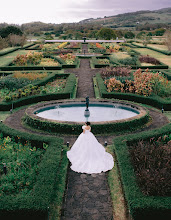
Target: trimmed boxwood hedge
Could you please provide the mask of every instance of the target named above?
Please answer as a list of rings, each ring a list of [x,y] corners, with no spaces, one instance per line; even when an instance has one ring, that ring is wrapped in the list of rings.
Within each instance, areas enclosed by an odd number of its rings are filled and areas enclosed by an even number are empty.
[[[20,49],[20,47],[15,47],[11,48],[7,49],[9,50],[2,51],[4,50],[0,51],[0,56],[3,56],[13,52]]]
[[[105,67],[110,66],[110,62],[109,64],[100,64],[98,63],[98,59],[109,59],[110,61],[109,57],[105,56],[100,56],[98,57],[92,57],[91,62],[92,63],[94,68],[101,68]]]
[[[66,85],[63,93],[59,93],[45,94],[44,95],[42,94],[26,97],[20,98],[20,99],[8,102],[1,102],[0,105],[0,111],[7,111],[11,109],[12,109],[12,104],[14,109],[15,108],[42,101],[56,100],[61,99],[65,99],[72,98],[76,84],[76,79],[75,74],[70,74],[67,79]],[[38,83],[35,83],[35,85],[39,85],[40,86],[45,84],[51,80],[59,75],[62,76],[66,76],[69,74],[53,74],[53,75],[46,78],[42,80]]]
[[[153,219],[160,220],[169,220],[171,215],[171,197],[153,196],[148,196],[143,194],[140,189],[137,183],[136,178],[133,167],[131,163],[130,155],[128,149],[130,143],[135,143],[139,140],[146,140],[152,137],[158,137],[162,135],[171,133],[171,123],[166,125],[160,129],[156,129],[138,134],[134,134],[126,136],[115,138],[113,148],[114,149],[119,167],[122,182],[126,200],[127,200],[128,207],[132,216],[134,220],[149,220]]]
[[[162,50],[155,48],[147,46],[146,47],[146,48],[157,52],[161,53],[165,55],[171,55],[171,51],[163,50]]]
[[[52,133],[56,133],[78,135],[80,134],[82,130],[80,124],[73,123],[73,124],[68,123],[54,122],[53,122],[49,120],[40,119],[32,117],[26,112],[24,117],[23,120],[25,124],[35,129],[37,129],[45,131]],[[149,119],[149,115],[147,111],[147,114],[146,114],[140,118],[134,119],[129,121],[117,122],[109,122],[105,124],[92,124],[92,129],[94,134],[108,134],[112,132],[119,132],[132,131],[142,126],[147,123]]]
[[[59,62],[62,66],[62,68],[76,68],[78,64],[79,60],[78,62],[78,58],[77,56],[73,64],[66,64],[66,62],[62,59],[58,57],[50,56],[49,57],[53,59],[54,59]]]
[[[113,98],[123,100],[133,101],[139,103],[146,104],[157,108],[162,109],[162,106],[164,110],[169,111],[171,110],[171,102],[163,99],[162,98],[158,96],[152,97],[147,97],[135,94],[130,93],[112,92],[107,92],[106,85],[105,87],[104,82],[100,74],[96,74],[96,77],[100,94],[102,98],[106,98],[110,99]]]
[[[47,220],[49,213],[49,209],[48,209],[53,201],[54,195],[58,195],[58,205],[62,205],[62,199],[64,191],[64,186],[60,187],[61,181],[61,174],[60,170],[61,162],[66,156],[66,150],[64,151],[62,150],[63,140],[59,138],[50,136],[44,137],[46,136],[37,135],[30,133],[23,132],[10,128],[2,123],[0,125],[0,133],[3,133],[4,136],[9,136],[14,138],[18,141],[25,143],[25,141],[31,142],[32,146],[42,147],[43,143],[47,143],[49,145],[39,165],[39,173],[37,177],[37,180],[35,184],[31,193],[27,195],[21,197],[15,197],[10,195],[3,197],[5,198],[0,197],[0,218],[3,219],[10,220],[14,218],[20,220],[25,219],[31,220],[29,219],[38,220]],[[66,166],[63,166],[63,173],[66,180]]]
[[[33,70],[61,70],[62,68],[62,66],[60,65],[58,66],[6,66],[0,67],[0,71],[18,71],[22,70],[20,71]]]

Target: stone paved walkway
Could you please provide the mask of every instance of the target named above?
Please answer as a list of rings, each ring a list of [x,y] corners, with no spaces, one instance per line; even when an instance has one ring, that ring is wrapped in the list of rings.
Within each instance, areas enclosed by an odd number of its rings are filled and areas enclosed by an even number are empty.
[[[69,170],[68,177],[68,183],[67,187],[65,200],[62,212],[61,220],[111,220],[113,219],[112,204],[110,196],[110,193],[106,178],[107,173],[89,175],[85,174],[76,173],[71,170]]]
[[[90,174],[81,174],[73,172],[69,167],[68,176],[68,182],[64,200],[63,209],[61,219],[64,220],[109,220],[113,219],[112,205],[110,195],[110,193],[107,182],[107,173],[88,175]],[[94,96],[93,83],[92,77],[98,72],[98,69],[90,69],[89,59],[81,59],[80,65],[80,69],[67,69],[64,71],[70,73],[74,73],[79,77],[78,84],[77,98],[84,98],[88,95],[92,99]],[[48,135],[43,133],[35,132],[31,131],[23,126],[20,119],[24,116],[25,109],[21,109],[6,119],[5,123],[10,127],[27,132]],[[147,127],[141,129],[135,132],[141,132],[145,130],[157,128],[162,126],[168,123],[168,119],[164,115],[157,111],[149,108],[150,115],[152,119],[152,123]],[[108,144],[112,144],[112,140],[116,135],[110,136],[97,136],[98,141],[102,144],[107,140]],[[63,136],[65,144],[68,140],[71,146],[74,143],[77,137],[75,136]],[[82,49],[87,51],[86,45]]]

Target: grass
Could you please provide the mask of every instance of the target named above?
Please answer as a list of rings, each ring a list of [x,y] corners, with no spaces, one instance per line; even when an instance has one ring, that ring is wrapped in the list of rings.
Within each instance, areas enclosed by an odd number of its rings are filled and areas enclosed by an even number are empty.
[[[148,46],[156,49],[163,50],[168,50],[168,47],[165,45],[151,44],[146,45]]]
[[[94,91],[96,99],[99,99],[100,97],[100,92],[99,91],[97,82],[96,77],[93,77],[94,89]]]
[[[10,112],[8,111],[1,112],[0,110],[0,121],[4,121],[10,114]]]
[[[143,55],[148,55],[155,58],[159,60],[170,67],[171,67],[171,56],[168,56],[152,50],[144,48],[135,48],[134,50],[142,54]]]
[[[125,203],[124,195],[122,189],[121,180],[120,182],[119,172],[116,160],[115,158],[115,164],[112,170],[110,171],[109,172],[108,177],[108,181],[110,189],[111,196],[113,205],[114,219],[119,220],[124,220],[128,219],[127,214],[127,209]],[[114,152],[113,154],[112,146],[109,146],[107,149],[107,150],[114,158]]]
[[[169,120],[171,123],[171,111],[164,111],[164,114]]]
[[[0,66],[7,66],[9,63],[13,61],[15,57],[19,54],[19,55],[24,54],[26,54],[30,51],[26,50],[19,50],[17,51],[16,51],[6,55],[0,57]]]
[[[112,53],[111,57],[118,59],[123,59],[128,58],[131,56],[129,55],[125,52],[118,52],[116,53]]]

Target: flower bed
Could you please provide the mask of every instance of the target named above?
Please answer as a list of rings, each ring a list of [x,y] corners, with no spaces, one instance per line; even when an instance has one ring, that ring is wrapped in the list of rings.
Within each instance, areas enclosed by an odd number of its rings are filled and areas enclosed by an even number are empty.
[[[117,158],[117,162],[120,171],[123,188],[127,202],[130,213],[135,220],[150,220],[154,218],[160,220],[165,219],[169,220],[170,218],[171,203],[171,199],[168,195],[164,196],[159,196],[144,195],[141,190],[138,184],[136,174],[134,170],[134,165],[131,161],[131,156],[129,152],[130,146],[136,146],[140,140],[149,141],[152,137],[156,140],[161,136],[171,134],[171,123],[159,129],[153,130],[152,131],[144,132],[140,134],[136,134],[117,138],[114,141],[113,149],[115,152]],[[144,166],[144,163],[147,164],[147,156],[146,159],[142,161],[142,166]],[[156,165],[159,164],[159,161],[156,161]],[[142,156],[138,153],[138,158]],[[144,185],[146,182],[146,178],[143,183]],[[154,155],[152,158],[155,159]],[[160,187],[155,186],[158,188]],[[143,146],[142,149],[143,152]],[[161,157],[161,155],[158,156]]]
[[[1,190],[0,197],[2,198],[8,195],[14,196],[18,195],[23,196],[27,194],[30,194],[31,189],[32,190],[37,178],[38,170],[38,166],[47,147],[47,145],[43,145],[44,150],[39,148],[33,147],[26,141],[25,145],[20,144],[22,143],[17,143],[13,141],[12,140],[9,136],[5,138],[4,139],[1,134],[0,143],[0,150],[1,168],[4,166],[6,170],[1,169],[0,174],[1,174],[0,183],[0,192]]]
[[[112,79],[112,77],[104,81],[106,82],[104,82],[106,85],[108,93],[109,92],[115,91],[122,92],[128,92],[146,96],[149,96],[153,94],[163,97],[167,97],[171,96],[170,82],[160,73],[159,72],[155,73],[151,72],[147,69],[147,70],[143,72],[140,68],[139,70],[135,71],[133,75],[133,80],[126,80],[123,82],[122,82],[114,77]]]
[[[12,97],[8,95],[9,99],[7,97],[7,101],[3,100],[5,101],[0,102],[0,107],[1,111],[6,111],[11,109],[12,107],[15,108],[26,105],[39,102],[41,101],[56,100],[61,99],[72,98],[74,94],[76,85],[76,79],[75,74],[63,74],[53,73],[39,82],[28,85],[28,87],[25,92],[25,89],[26,88],[22,88],[17,94],[16,92],[14,97]],[[53,83],[57,78],[58,82],[57,80],[59,87],[57,86],[54,87]],[[47,85],[48,82],[52,82],[53,87],[49,84]],[[23,95],[21,91],[24,91]],[[64,85],[65,83],[65,89],[64,87],[63,89]],[[66,80],[66,85],[65,82],[65,78]]]
[[[25,78],[24,81],[28,85],[22,86],[22,84],[17,84],[16,87],[10,87],[11,84],[7,84],[8,87],[5,86],[5,87],[0,90],[0,100],[9,102],[10,101],[16,100],[23,97],[32,96],[39,94],[46,94],[55,93],[59,92],[59,93],[63,92],[66,84],[66,80],[65,78],[61,79],[54,79],[53,82],[50,82],[43,86],[40,86],[31,84],[31,81],[29,80],[26,82]],[[8,79],[12,78],[9,75]],[[17,85],[21,86],[18,89]],[[19,83],[21,81],[20,79]],[[13,80],[12,83],[13,85]]]
[[[55,204],[59,208],[56,211],[58,218],[60,217],[60,213],[65,187],[67,168],[68,162],[66,156],[66,149],[62,150],[62,140],[58,138],[49,137],[45,137],[33,134],[17,131],[19,130],[12,129],[1,123],[0,126],[0,131],[6,136],[10,135],[14,139],[16,139],[16,144],[13,140],[9,145],[9,149],[11,157],[6,157],[15,161],[15,157],[18,151],[18,159],[14,165],[11,163],[8,165],[11,166],[12,174],[7,165],[7,176],[9,172],[9,178],[7,184],[1,189],[5,190],[9,186],[9,190],[2,194],[1,191],[0,202],[0,219],[29,219],[38,220],[47,219],[49,215],[53,211],[53,207],[54,197],[56,197]],[[11,180],[15,184],[13,192],[10,184]],[[35,161],[39,162],[39,157],[41,161],[34,167],[32,162]],[[18,174],[21,174],[26,177],[18,179]],[[6,144],[10,140],[9,137],[4,139]],[[28,165],[29,169],[28,176],[25,170]],[[32,170],[32,166],[35,168],[36,177]],[[11,148],[13,148],[15,153],[13,157]],[[26,141],[30,142],[32,144],[27,146]],[[16,179],[12,176],[16,173]],[[19,189],[17,193],[15,188]],[[1,177],[8,179],[2,175]],[[21,143],[24,145],[26,144],[26,146],[22,146]],[[28,160],[24,160],[25,157]],[[30,177],[29,182],[28,177]],[[33,180],[35,180],[33,184]]]
[[[107,98],[111,99],[112,98],[124,100],[134,101],[136,102],[145,104],[150,105],[156,107],[160,109],[162,109],[162,108],[167,111],[170,111],[171,107],[171,102],[169,97],[167,98],[163,98],[156,95],[152,95],[147,97],[147,96],[140,95],[129,92],[130,93],[126,92],[108,92],[105,83],[104,85],[104,81],[102,78],[100,74],[96,74],[96,77],[99,90],[101,98]]]
[[[169,162],[170,162],[171,154],[171,134],[167,134],[156,138],[154,137],[150,138],[150,140],[146,141],[142,141],[142,140],[137,143],[131,144],[129,147],[129,151],[131,155],[131,160],[137,177],[137,181],[142,191],[145,195],[156,196],[171,196],[171,184],[170,180],[171,178],[170,167],[171,169]]]

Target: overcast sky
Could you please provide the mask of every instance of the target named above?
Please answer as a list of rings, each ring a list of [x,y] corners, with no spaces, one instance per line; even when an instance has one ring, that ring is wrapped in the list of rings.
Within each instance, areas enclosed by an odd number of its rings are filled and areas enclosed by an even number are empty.
[[[94,18],[107,16],[119,14],[127,12],[132,12],[142,10],[154,10],[169,7],[171,7],[171,0],[45,0],[30,0],[26,1],[22,0],[1,0],[0,7],[0,23],[7,22],[5,23],[21,24],[34,21],[41,21],[47,23],[53,23],[76,22],[84,19],[93,17]]]

